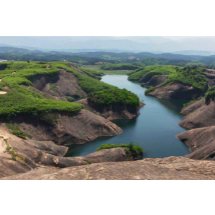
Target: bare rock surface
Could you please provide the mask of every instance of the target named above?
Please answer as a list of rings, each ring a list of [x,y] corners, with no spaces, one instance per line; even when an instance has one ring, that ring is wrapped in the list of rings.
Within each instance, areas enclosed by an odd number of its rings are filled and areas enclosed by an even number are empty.
[[[144,86],[145,87],[147,87],[148,88],[157,86],[163,83],[167,80],[167,75],[158,75],[160,76],[155,76],[150,79]]]
[[[215,180],[215,161],[204,161],[194,160],[182,157],[169,157],[162,159],[154,159],[150,158],[138,161],[116,162],[93,164],[85,166],[71,167],[62,169],[54,168],[40,168],[30,171],[26,173],[4,178],[2,179],[9,180],[7,179],[14,180]]]
[[[215,70],[213,69],[206,69],[204,70],[208,73],[215,74]]]
[[[139,111],[141,107],[143,107],[145,104],[141,102],[140,103],[138,107],[129,107],[125,105],[112,105],[108,107],[104,108],[98,108],[88,103],[87,99],[83,99],[76,102],[79,103],[83,104],[85,108],[86,108],[92,112],[101,116],[109,120],[120,119],[131,119],[140,115]]]
[[[198,98],[201,94],[202,96],[202,91],[199,89],[193,88],[192,86],[181,83],[171,83],[164,86],[156,88],[156,89],[148,94],[154,96],[158,98],[173,99],[188,99],[188,100],[193,98],[193,96],[197,96]]]
[[[188,114],[193,112],[204,105],[205,105],[205,100],[203,97],[202,99],[191,104],[185,107],[181,110],[181,114],[187,115]]]
[[[180,126],[188,129],[199,128],[203,127],[214,126],[215,124],[215,102],[211,100],[209,104],[205,104],[202,99],[199,102],[195,103],[190,106],[187,107],[186,112],[188,113],[193,108],[195,111],[191,113],[184,117],[182,121],[179,124]],[[185,110],[182,111],[185,112]]]
[[[26,172],[39,167],[52,167],[63,168],[73,166],[88,165],[92,163],[109,162],[114,162],[123,161],[134,160],[132,155],[126,153],[124,148],[116,148],[101,150],[82,157],[65,157],[68,148],[64,146],[60,146],[51,141],[46,141],[24,140],[9,133],[7,128],[0,124],[0,130],[2,134],[0,137],[0,141],[6,141],[1,145],[0,158],[0,178],[3,177],[17,174]]]
[[[35,140],[46,141],[51,140],[59,144],[67,145],[78,144],[83,144],[87,142],[91,141],[101,136],[115,136],[121,134],[123,131],[118,126],[106,119],[89,111],[82,109],[78,114],[74,115],[55,115],[57,122],[54,126],[35,119],[35,120],[24,118],[19,119],[17,116],[15,123],[17,123],[22,131],[27,134],[32,136]]]
[[[83,157],[84,160],[88,160],[94,163],[108,162],[112,162],[125,161],[133,160],[133,157],[126,154],[124,148],[114,148],[110,149],[104,149],[87,155]]]
[[[189,148],[192,153],[186,156],[189,158],[196,159],[202,159],[215,160],[215,126],[210,126],[212,127],[199,128],[187,131],[177,135],[177,138],[184,142]]]
[[[36,76],[32,78],[32,82],[34,83],[34,87],[39,90],[47,94],[48,95],[53,97],[53,99],[66,101],[69,96],[75,99],[86,97],[86,94],[79,85],[76,77],[71,73],[67,72],[64,70],[60,70],[59,74],[49,75],[45,76],[45,75]]]

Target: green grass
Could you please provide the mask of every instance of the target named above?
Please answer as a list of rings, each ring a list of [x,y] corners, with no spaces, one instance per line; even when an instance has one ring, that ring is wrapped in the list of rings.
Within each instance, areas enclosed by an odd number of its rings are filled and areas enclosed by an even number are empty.
[[[187,84],[192,86],[195,88],[199,89],[204,92],[207,88],[207,80],[203,73],[203,68],[201,67],[192,67],[188,66],[190,67],[185,67],[183,68],[177,67],[175,71],[176,72],[173,72],[169,73],[167,81],[166,81],[160,85],[156,86],[157,87],[152,87],[146,90],[145,93],[146,95],[151,92],[155,90],[157,88],[159,88],[168,84],[178,82],[185,84]]]
[[[101,69],[101,65],[83,65],[80,67],[84,70],[83,71],[89,70],[88,71],[92,73],[96,76],[101,78],[101,76],[109,74],[123,75],[124,74],[130,74],[131,71],[127,70],[105,70]]]
[[[144,153],[144,151],[141,146],[135,145],[131,142],[130,144],[122,144],[118,145],[114,144],[102,144],[97,150],[97,151],[105,149],[118,148],[125,148],[125,152],[128,154],[130,153],[132,154],[134,158],[138,158],[138,159],[143,157]]]
[[[105,106],[115,104],[125,104],[128,106],[138,106],[139,104],[139,99],[137,95],[126,90],[127,89],[122,89],[114,88],[112,89],[105,90],[99,91],[97,91],[88,95],[88,101],[91,103],[101,106]]]
[[[211,101],[209,100],[214,100],[215,98],[215,86],[214,86],[209,89],[208,90],[205,95],[205,103],[207,104]]]
[[[142,68],[140,68],[136,70],[129,76],[128,80],[142,83],[142,80],[144,80],[144,78],[156,76],[154,75],[168,75],[172,73],[175,73],[178,67],[174,66],[167,65],[163,66],[157,65],[155,66],[149,66]]]
[[[43,94],[40,94],[31,90],[33,83],[31,82],[32,78],[38,75],[51,75],[59,73],[61,67],[62,68],[69,72],[73,73],[76,77],[80,86],[88,94],[88,99],[92,101],[92,100],[99,104],[101,100],[99,96],[103,99],[106,95],[110,100],[105,99],[103,103],[105,105],[109,105],[112,103],[117,103],[117,99],[115,95],[119,96],[118,104],[124,103],[128,105],[133,105],[139,103],[138,97],[134,94],[126,90],[121,90],[111,85],[101,82],[93,77],[88,76],[80,73],[71,68],[67,63],[57,62],[51,62],[47,63],[35,62],[30,63],[24,62],[15,62],[9,63],[8,61],[6,70],[0,70],[0,78],[3,80],[0,83],[0,88],[8,93],[4,95],[0,95],[0,116],[11,117],[16,116],[22,114],[28,114],[31,116],[38,116],[42,118],[42,119],[46,119],[45,115],[50,116],[54,113],[76,113],[83,108],[83,104],[74,103],[72,98],[67,98],[69,102],[59,101],[44,98]],[[57,91],[56,85],[52,82],[51,87],[52,90]],[[50,69],[46,69],[48,64]],[[15,74],[11,74],[15,71]],[[7,88],[3,87],[7,86]]]
[[[177,72],[173,73],[168,76],[168,82],[179,82],[190,85],[201,90],[201,91],[205,91],[207,88],[207,82],[208,82],[206,78],[203,73],[203,68],[201,67],[185,67],[182,69],[177,70]]]
[[[2,80],[0,88],[8,93],[4,95],[0,95],[0,115],[9,117],[14,116],[21,114],[29,114],[35,116],[49,114],[55,112],[61,112],[68,113],[72,112],[75,113],[81,109],[83,105],[75,103],[50,100],[45,99],[38,93],[32,91],[27,88],[33,85],[31,81],[30,82],[31,77],[39,75],[51,75],[59,72],[58,68],[51,64],[50,69],[46,69],[48,64],[44,64],[37,62],[30,63],[22,62],[13,62],[7,64],[7,68],[0,71],[0,77]],[[13,75],[11,73],[15,71],[17,72]],[[53,84],[53,89],[57,88]],[[4,89],[4,86],[7,86],[7,89]]]
[[[67,65],[65,64],[58,64],[57,66],[61,68],[64,68],[66,71],[71,72],[77,77],[78,81],[78,82],[81,87],[88,95],[87,97],[89,101],[94,103],[95,104],[104,106],[118,103],[119,104],[125,104],[131,106],[138,106],[139,104],[139,99],[137,95],[125,89],[119,89],[116,87],[99,81],[95,79],[77,72]]]

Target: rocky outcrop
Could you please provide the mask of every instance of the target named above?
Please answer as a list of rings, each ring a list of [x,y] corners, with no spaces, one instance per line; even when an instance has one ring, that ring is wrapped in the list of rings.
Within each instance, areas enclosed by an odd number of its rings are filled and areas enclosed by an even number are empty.
[[[183,110],[182,111],[186,113],[191,113],[186,116],[183,119],[179,124],[180,126],[188,129],[199,128],[203,127],[214,126],[215,124],[215,103],[214,101],[210,101],[209,104],[205,104],[205,99],[203,99],[199,101],[194,103]],[[194,112],[190,112],[193,109]]]
[[[181,114],[187,115],[188,114],[193,112],[204,105],[205,105],[205,99],[203,98],[185,107],[181,110]]]
[[[213,69],[205,69],[205,72],[208,73],[215,74],[215,70]]]
[[[185,132],[178,135],[177,134],[177,138],[186,143],[192,153],[186,156],[189,158],[196,159],[201,159],[205,160],[206,159],[211,160],[215,160],[215,126],[210,126],[212,127],[199,128],[188,131]]]
[[[215,74],[209,73],[204,73],[204,74],[208,80],[208,86],[209,88],[214,86],[215,84]]]
[[[112,105],[108,107],[103,108],[95,106],[94,105],[89,103],[87,99],[83,99],[76,102],[84,105],[84,107],[96,114],[97,114],[109,120],[120,119],[131,119],[140,115],[139,111],[141,107],[145,106],[144,105],[141,101],[138,107],[130,107],[122,104]]]
[[[104,149],[87,155],[81,158],[84,160],[89,161],[93,163],[97,163],[112,162],[128,161],[132,161],[136,159],[130,154],[128,154],[126,153],[124,148],[114,148],[110,149]]]
[[[58,115],[56,114],[53,116],[56,124],[52,125],[45,122],[35,118],[34,119],[22,116],[23,117],[17,117],[12,121],[17,124],[22,131],[33,138],[40,141],[46,141],[51,140],[58,144],[62,145],[83,144],[87,142],[92,141],[98,137],[105,136],[113,136],[118,135],[122,133],[122,129],[113,123],[106,119],[89,111],[82,109],[78,114],[74,115]]]
[[[71,73],[67,72],[64,70],[60,70],[59,73],[52,75],[44,75],[34,76],[31,80],[33,83],[35,88],[52,97],[53,99],[65,101],[70,101],[70,99],[78,99],[86,97],[86,94],[79,85],[76,77]]]
[[[194,160],[182,157],[170,157],[168,158],[160,159],[156,159],[150,158],[138,161],[118,162],[101,163],[75,167],[71,167],[62,169],[52,168],[39,168],[26,173],[4,178],[2,179],[19,180],[210,180],[215,180],[215,161],[206,161]]]
[[[158,76],[159,75],[152,77],[145,85],[144,83],[144,87],[147,87],[148,88],[157,86],[163,83],[167,80],[167,75],[160,75]]]
[[[201,90],[193,87],[192,86],[181,83],[172,83],[156,88],[155,90],[147,94],[153,96],[154,96],[158,98],[173,99],[185,99],[189,100],[195,98],[193,97],[198,97],[202,95],[203,93]]]
[[[24,140],[17,137],[9,133],[5,127],[1,125],[0,131],[5,134],[0,136],[0,174],[0,178],[2,177],[14,175],[19,173],[23,173],[39,167],[50,167],[63,168],[73,166],[88,165],[94,163],[109,162],[130,161],[135,159],[131,153],[126,153],[124,148],[118,148],[106,149],[95,152],[82,157],[64,157],[68,151],[68,147],[64,146],[60,146],[51,141],[46,141]]]

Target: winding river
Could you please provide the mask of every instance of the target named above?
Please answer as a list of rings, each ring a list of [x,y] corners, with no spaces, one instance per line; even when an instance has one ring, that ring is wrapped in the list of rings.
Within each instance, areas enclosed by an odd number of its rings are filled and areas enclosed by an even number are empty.
[[[177,125],[182,120],[183,116],[180,111],[185,101],[181,100],[172,100],[160,99],[153,97],[144,95],[145,88],[141,87],[140,84],[131,82],[127,80],[128,76],[126,75],[104,75],[101,81],[109,84],[114,85],[120,88],[125,88],[130,91],[138,95],[141,101],[144,100],[145,105],[140,111],[140,116],[137,117],[131,120],[114,120],[113,122],[123,129],[123,133],[117,136],[113,137],[101,137],[91,142],[87,143],[83,145],[75,145],[71,146],[69,152],[67,156],[83,156],[96,151],[96,150],[101,144],[108,143],[120,144],[123,143],[127,144],[131,142],[140,145],[144,149],[145,153],[144,158],[148,157],[157,158],[161,158],[171,156],[183,156],[189,153],[188,147],[182,142],[177,139],[176,135],[186,130]]]

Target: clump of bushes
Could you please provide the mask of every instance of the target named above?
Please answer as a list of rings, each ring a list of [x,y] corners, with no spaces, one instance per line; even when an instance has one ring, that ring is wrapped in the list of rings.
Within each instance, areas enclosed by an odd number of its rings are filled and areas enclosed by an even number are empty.
[[[172,73],[176,72],[177,66],[166,65],[160,66],[162,65],[158,65],[154,66],[147,66],[143,68],[138,69],[133,73],[129,76],[128,80],[132,81],[141,82],[142,84],[142,81],[141,80],[147,77],[152,77],[156,75],[168,75]]]
[[[107,106],[113,104],[124,104],[130,106],[138,106],[139,104],[139,99],[137,95],[125,89],[121,89],[115,88],[113,89],[109,89],[101,91],[97,91],[88,95],[88,97],[87,97],[89,102],[98,105]]]
[[[129,155],[131,153],[134,159],[140,159],[142,158],[144,154],[144,150],[140,146],[136,145],[135,146],[132,142],[128,144],[122,144],[118,145],[114,144],[102,144],[97,150],[97,151],[105,149],[118,148],[125,148],[125,153]]]
[[[215,98],[215,86],[214,86],[209,89],[208,90],[205,95],[205,103],[207,104],[211,101],[209,100],[214,100]]]
[[[183,84],[188,84],[192,86],[201,90],[201,91],[205,91],[207,87],[207,80],[203,73],[203,69],[205,68],[199,67],[192,67],[188,66],[190,67],[185,67],[182,69],[177,70],[177,72],[173,73],[168,76],[168,82],[176,82],[174,81],[185,83]]]
[[[134,70],[139,68],[141,66],[129,63],[121,63],[119,64],[109,64],[101,66],[101,69],[106,70]]]

